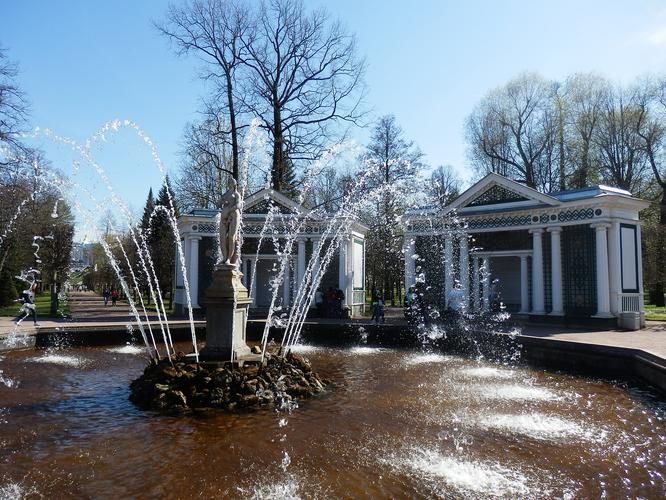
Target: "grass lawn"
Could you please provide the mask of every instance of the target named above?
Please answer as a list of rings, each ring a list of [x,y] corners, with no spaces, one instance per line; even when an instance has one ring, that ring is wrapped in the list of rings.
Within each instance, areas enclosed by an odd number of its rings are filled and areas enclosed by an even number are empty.
[[[646,315],[646,319],[649,320],[666,321],[666,307],[657,307],[650,304],[645,304]]]
[[[41,318],[50,318],[50,309],[51,303],[50,294],[49,292],[36,295],[35,302],[37,309],[37,316],[38,320]],[[16,317],[22,305],[18,302],[0,308],[0,316],[7,316]],[[68,315],[69,311],[67,307],[63,308],[61,307],[63,313]]]

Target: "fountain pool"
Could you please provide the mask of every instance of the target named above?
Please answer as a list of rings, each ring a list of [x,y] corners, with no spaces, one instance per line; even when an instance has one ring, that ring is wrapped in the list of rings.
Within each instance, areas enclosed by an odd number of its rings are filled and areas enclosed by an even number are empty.
[[[666,490],[666,404],[647,391],[605,382],[433,353],[365,347],[341,349],[302,346],[297,349],[338,387],[290,412],[270,410],[234,414],[222,413],[172,417],[141,411],[128,401],[129,383],[139,375],[147,363],[141,347],[8,351],[0,362],[0,497],[168,497],[299,498],[532,497],[662,497]]]

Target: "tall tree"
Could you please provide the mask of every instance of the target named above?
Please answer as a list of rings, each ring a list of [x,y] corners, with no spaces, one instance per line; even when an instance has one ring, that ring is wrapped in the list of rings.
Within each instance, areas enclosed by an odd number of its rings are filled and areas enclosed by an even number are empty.
[[[354,37],[346,33],[339,22],[331,22],[327,13],[323,9],[307,14],[300,0],[270,0],[261,4],[251,37],[245,39],[244,47],[247,52],[244,62],[250,71],[244,101],[252,113],[260,119],[261,126],[268,134],[272,143],[271,186],[279,191],[285,188],[289,163],[316,158],[324,151],[330,141],[340,138],[347,131],[340,128],[341,123],[356,123],[361,116],[361,102],[363,95],[364,62],[357,58]]]
[[[239,131],[241,127],[238,122],[237,85],[237,72],[245,56],[243,38],[248,36],[250,14],[245,2],[232,0],[192,0],[179,7],[171,5],[168,10],[166,23],[156,25],[159,31],[173,41],[179,54],[195,53],[207,63],[202,76],[207,80],[212,80],[216,88],[216,102],[222,102],[228,121],[228,129],[220,131],[220,135],[231,138],[231,167],[230,174],[239,182]],[[217,164],[218,168],[226,170],[226,164]]]
[[[167,210],[158,210],[154,215],[149,238],[149,246],[157,278],[163,297],[168,294],[170,301],[173,299],[173,274],[175,258],[175,236],[169,218],[170,205],[169,201],[170,193],[170,183],[167,175],[155,201],[155,205],[163,207]],[[177,212],[173,215],[178,216]]]
[[[380,118],[375,125],[365,158],[365,168],[370,170],[368,185],[375,191],[375,205],[371,211],[365,214],[365,221],[370,227],[367,240],[366,260],[369,278],[373,289],[381,290],[382,296],[395,302],[394,290],[400,292],[401,284],[400,276],[403,276],[402,241],[403,237],[400,218],[409,202],[408,195],[416,191],[415,184],[418,172],[423,166],[422,160],[423,155],[419,148],[405,138],[404,133],[393,115],[387,115]]]
[[[184,210],[190,210],[194,208],[218,208],[221,193],[225,190],[228,183],[228,177],[233,175],[231,161],[231,156],[228,146],[223,138],[224,134],[223,114],[210,109],[202,121],[188,124],[185,131],[184,146],[182,153],[182,162],[176,186],[176,196],[179,206]]]
[[[598,125],[594,135],[594,141],[598,149],[601,172],[604,181],[612,185],[640,194],[647,163],[643,142],[637,132],[640,115],[640,110],[634,101],[632,94],[619,86],[607,92],[603,101]]]
[[[642,141],[654,181],[660,190],[655,255],[655,270],[656,278],[652,295],[656,305],[661,307],[665,306],[664,291],[666,284],[666,76],[659,79],[646,79],[641,82],[634,91],[634,102],[638,111],[636,125],[638,134]]]
[[[426,193],[433,205],[442,208],[446,206],[459,196],[462,185],[460,178],[454,169],[450,164],[443,166],[439,166],[431,173],[430,182],[426,184]]]
[[[559,160],[556,156],[557,128],[556,111],[553,106],[554,85],[535,74],[523,74],[487,95],[476,107],[467,121],[466,132],[470,157],[477,171],[483,174],[491,171],[506,175],[533,188],[549,191],[558,185]]]
[[[24,149],[25,147],[20,140],[20,135],[27,123],[28,108],[28,104],[23,93],[16,83],[16,78],[18,74],[18,69],[16,64],[12,62],[7,58],[5,49],[0,46],[0,144],[3,144],[11,149]],[[0,156],[0,167],[6,166],[11,159]]]
[[[585,187],[594,182],[599,171],[598,156],[595,147],[594,138],[601,116],[603,103],[610,86],[606,80],[598,76],[590,74],[575,74],[568,78],[564,85],[564,98],[566,109],[565,115],[566,169],[566,183],[564,187],[576,189]]]

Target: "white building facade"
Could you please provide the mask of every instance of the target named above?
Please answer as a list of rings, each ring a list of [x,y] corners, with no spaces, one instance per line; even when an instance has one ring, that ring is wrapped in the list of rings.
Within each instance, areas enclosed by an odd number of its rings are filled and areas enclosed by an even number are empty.
[[[271,189],[262,189],[244,200],[242,220],[242,243],[240,264],[244,285],[248,288],[252,302],[250,310],[267,310],[272,303],[275,290],[275,305],[288,309],[294,305],[299,287],[308,279],[315,279],[320,272],[322,261],[327,264],[318,288],[324,291],[330,288],[342,290],[344,297],[343,305],[353,316],[362,313],[365,300],[365,237],[368,227],[349,217],[323,217],[299,205],[289,198]],[[195,210],[177,219],[193,311],[205,309],[205,291],[211,283],[212,272],[217,258],[219,236],[218,235],[217,210]],[[179,255],[176,260],[175,311],[181,313],[188,307]],[[282,260],[286,258],[282,280],[278,283]],[[314,308],[314,301],[309,305]]]
[[[434,284],[438,293],[430,298],[445,307],[448,293],[457,280],[466,292],[465,305],[471,311],[488,310],[492,296],[497,292],[510,311],[530,316],[534,319],[558,322],[582,321],[635,328],[644,323],[641,229],[638,213],[650,203],[633,197],[625,190],[604,186],[599,186],[550,194],[543,194],[497,174],[488,174],[442,210],[422,210],[405,216],[405,285],[409,286],[419,281]]]

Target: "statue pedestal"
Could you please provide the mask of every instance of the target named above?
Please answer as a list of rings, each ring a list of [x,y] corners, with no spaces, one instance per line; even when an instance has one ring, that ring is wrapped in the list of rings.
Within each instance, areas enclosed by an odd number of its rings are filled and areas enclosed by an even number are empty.
[[[200,359],[206,361],[231,361],[232,353],[235,360],[251,355],[250,349],[246,343],[246,323],[248,315],[248,310],[251,300],[248,295],[248,291],[241,281],[242,274],[237,269],[236,265],[226,264],[217,265],[213,273],[213,281],[210,287],[205,291],[206,320],[206,344],[200,353]]]

